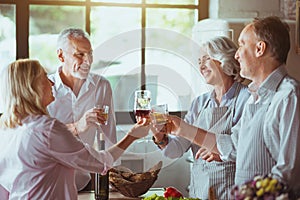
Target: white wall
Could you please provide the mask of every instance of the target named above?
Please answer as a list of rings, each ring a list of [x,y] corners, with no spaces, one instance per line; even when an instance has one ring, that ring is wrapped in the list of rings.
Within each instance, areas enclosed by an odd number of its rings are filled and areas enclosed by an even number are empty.
[[[234,29],[234,39],[236,43],[240,32],[246,23],[250,21],[255,17],[263,17],[267,16],[274,15],[278,16],[284,19],[288,18],[287,13],[286,3],[289,1],[296,1],[294,0],[250,0],[252,1],[246,0],[210,0],[209,11],[209,18],[219,18],[227,20],[230,24],[230,28]],[[290,20],[286,20],[290,27],[291,49],[289,54],[287,63],[287,67],[289,74],[295,78],[300,81],[300,55],[296,53],[295,39],[296,35],[296,24],[295,20]]]
[[[246,0],[210,0],[209,12],[209,16],[212,18],[251,18],[265,16],[270,15],[274,15],[281,16],[280,6],[281,0],[250,0],[252,1]]]

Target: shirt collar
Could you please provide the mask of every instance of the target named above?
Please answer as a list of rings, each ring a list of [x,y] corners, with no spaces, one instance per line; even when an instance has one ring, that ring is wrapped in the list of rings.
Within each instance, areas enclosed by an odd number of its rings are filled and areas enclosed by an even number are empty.
[[[62,66],[60,66],[56,72],[54,76],[55,81],[55,85],[53,86],[57,89],[55,90],[60,90],[58,89],[63,88],[65,87],[64,84],[61,79],[60,74],[62,71]],[[93,84],[95,86],[96,84],[93,78],[92,77],[91,73],[89,73],[87,78],[84,84],[82,85],[86,85],[86,88],[89,84]]]
[[[57,91],[59,88],[63,88],[64,86],[64,85],[59,75],[62,70],[62,66],[60,66],[57,70],[55,74],[54,73],[54,78],[55,82],[54,86],[56,89]]]
[[[287,71],[285,67],[285,65],[282,65],[276,69],[264,80],[259,89],[259,90],[264,88],[268,90],[275,91],[276,91],[282,79],[287,75]]]
[[[285,65],[281,65],[281,66],[274,70],[263,82],[258,88],[252,83],[249,84],[248,88],[250,93],[255,97],[257,97],[254,99],[258,99],[258,97],[261,97],[265,95],[268,91],[273,91],[274,93],[277,89],[282,79],[287,75],[287,71],[285,67]]]
[[[233,83],[233,84],[227,92],[223,95],[222,100],[222,101],[232,99],[234,97],[235,93],[238,83],[236,82]],[[211,92],[211,96],[210,98],[214,100],[215,100],[216,96],[215,90],[213,90],[212,94]]]

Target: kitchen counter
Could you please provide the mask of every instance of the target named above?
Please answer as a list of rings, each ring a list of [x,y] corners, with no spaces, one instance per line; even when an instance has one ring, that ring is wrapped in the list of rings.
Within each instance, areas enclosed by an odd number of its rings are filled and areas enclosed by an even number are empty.
[[[150,196],[151,194],[155,193],[159,195],[163,195],[164,191],[164,189],[162,188],[151,188],[149,191],[140,197],[134,198],[130,197],[126,197],[118,192],[114,191],[110,191],[109,195],[109,199],[112,200],[140,200],[144,197],[146,196]],[[91,192],[84,192],[78,193],[78,200],[94,200],[94,193],[93,191]]]
[[[124,200],[122,199],[127,200],[141,200],[141,198],[136,198],[126,197],[121,194],[117,192],[110,192],[109,195],[109,199],[112,200]],[[94,192],[82,192],[84,193],[79,193],[78,196],[78,200],[94,200]]]

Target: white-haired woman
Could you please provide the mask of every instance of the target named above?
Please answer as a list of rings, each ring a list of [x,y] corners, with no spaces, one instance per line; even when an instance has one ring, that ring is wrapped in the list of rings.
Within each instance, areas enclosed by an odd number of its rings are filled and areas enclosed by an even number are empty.
[[[90,146],[81,142],[68,130],[66,126],[57,120],[49,117],[46,107],[54,100],[52,93],[53,82],[48,79],[45,71],[38,61],[26,59],[21,59],[12,63],[2,70],[0,80],[1,93],[6,95],[1,95],[1,102],[4,109],[0,121],[0,144],[1,148],[0,161],[0,200],[11,199],[77,199],[77,191],[75,185],[75,181],[74,170],[78,169],[91,172],[104,173],[111,167],[113,163],[133,141],[148,134],[149,127],[145,126],[145,122],[140,122],[134,126],[124,138],[119,142],[106,151],[96,151]]]
[[[239,64],[234,58],[237,48],[233,41],[225,37],[216,37],[205,42],[200,46],[199,59],[199,69],[205,80],[209,84],[213,86],[213,91],[201,95],[194,100],[184,120],[189,124],[220,134],[231,134],[231,129],[240,119],[244,104],[249,97],[247,89],[241,82],[244,80],[239,75],[240,68]],[[181,137],[169,136],[162,131],[154,133],[154,142],[161,148],[164,155],[171,158],[176,158],[180,157],[191,148],[195,159],[192,168],[192,172],[189,192],[190,196],[208,200],[209,194],[209,190],[214,190],[217,199],[225,200],[230,198],[230,192],[231,188],[234,184],[235,167],[235,163],[231,162],[222,162],[222,158],[217,155],[210,152],[210,149],[202,148]]]

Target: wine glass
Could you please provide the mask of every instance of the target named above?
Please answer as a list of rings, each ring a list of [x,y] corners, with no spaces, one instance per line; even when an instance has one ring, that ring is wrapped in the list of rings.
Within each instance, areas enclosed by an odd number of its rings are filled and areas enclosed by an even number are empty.
[[[136,119],[145,118],[149,118],[149,115],[151,111],[151,92],[148,90],[139,90],[135,91],[134,109],[134,113],[136,117]]]
[[[102,116],[105,120],[102,124],[98,122],[95,123],[99,126],[102,125],[107,125],[108,123],[108,122],[109,106],[107,105],[102,105],[104,106],[99,105],[95,105],[94,108],[99,109],[101,110],[101,114],[100,112],[101,118]]]
[[[163,125],[167,123],[167,119],[168,119],[167,117],[169,113],[168,112],[168,104],[159,104],[157,105],[153,105],[152,107],[151,114],[150,116],[153,124],[158,125]]]

